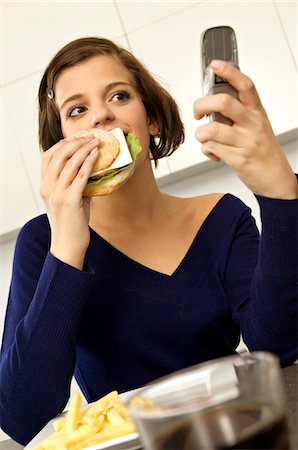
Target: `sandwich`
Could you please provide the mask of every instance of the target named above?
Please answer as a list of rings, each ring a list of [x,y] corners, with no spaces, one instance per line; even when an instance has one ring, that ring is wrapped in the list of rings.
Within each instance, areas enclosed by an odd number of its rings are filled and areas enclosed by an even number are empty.
[[[125,183],[132,175],[134,171],[136,157],[142,150],[140,143],[136,137],[130,134],[125,135],[119,127],[108,132],[103,130],[95,129],[86,130],[75,134],[74,137],[81,137],[92,134],[100,140],[98,157],[93,166],[92,171],[88,180],[86,187],[83,192],[83,196],[87,197],[107,195],[113,192]]]

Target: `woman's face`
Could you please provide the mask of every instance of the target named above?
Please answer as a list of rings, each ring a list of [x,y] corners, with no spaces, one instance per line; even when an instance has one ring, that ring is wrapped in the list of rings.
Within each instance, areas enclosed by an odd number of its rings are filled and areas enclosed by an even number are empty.
[[[121,128],[124,132],[133,134],[139,139],[143,149],[149,149],[149,135],[155,135],[158,131],[157,126],[150,122],[140,96],[135,87],[134,81],[128,70],[116,59],[107,55],[100,55],[91,58],[75,66],[65,69],[59,76],[55,84],[55,98],[60,113],[62,133],[64,137],[68,137],[78,132],[92,128],[97,128],[108,131],[117,127]]]

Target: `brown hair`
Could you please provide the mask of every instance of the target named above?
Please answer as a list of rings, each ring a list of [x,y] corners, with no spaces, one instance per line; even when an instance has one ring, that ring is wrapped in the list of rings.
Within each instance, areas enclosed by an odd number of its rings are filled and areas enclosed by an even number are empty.
[[[184,129],[176,102],[166,90],[156,81],[143,64],[136,59],[130,52],[118,46],[108,39],[93,37],[76,39],[63,47],[53,58],[46,69],[41,81],[39,89],[39,141],[42,149],[46,150],[63,138],[61,128],[60,117],[56,103],[53,99],[55,80],[63,70],[97,55],[110,55],[119,60],[130,72],[135,82],[137,91],[140,95],[149,118],[157,122],[159,129],[159,138],[150,137],[150,149],[152,158],[156,163],[158,159],[168,155],[175,151],[184,140]]]

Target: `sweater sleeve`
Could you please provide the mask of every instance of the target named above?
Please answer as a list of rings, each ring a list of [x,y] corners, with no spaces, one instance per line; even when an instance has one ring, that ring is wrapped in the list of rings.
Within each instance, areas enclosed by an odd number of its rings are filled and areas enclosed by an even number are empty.
[[[75,364],[75,340],[81,314],[90,288],[92,273],[88,269],[82,272],[60,261],[48,252],[49,240],[38,222],[32,220],[21,230],[16,243],[11,284],[6,315],[1,354],[1,426],[5,432],[18,442],[24,445],[28,443],[52,417],[63,410],[68,400],[71,380]]]
[[[239,226],[236,237],[231,250],[226,275],[227,297],[233,312],[234,320],[239,324],[245,343],[251,351],[269,351],[279,356],[282,366],[291,365],[298,357],[298,337],[297,333],[298,305],[297,260],[298,239],[297,226],[298,200],[285,200],[273,199],[257,196],[260,209],[262,228],[259,245],[256,245],[257,235],[255,226],[251,217],[243,219]],[[247,282],[247,291],[243,286]],[[251,281],[247,281],[252,273]]]

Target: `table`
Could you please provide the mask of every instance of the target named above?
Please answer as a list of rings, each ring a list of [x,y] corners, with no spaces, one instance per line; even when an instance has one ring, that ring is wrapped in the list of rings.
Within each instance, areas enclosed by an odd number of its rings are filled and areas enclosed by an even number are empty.
[[[287,401],[287,413],[290,427],[292,434],[294,447],[293,445],[293,450],[298,450],[298,364],[293,365],[282,369],[282,374],[286,393]],[[25,448],[12,440],[9,439],[0,443],[0,450],[19,450]]]

